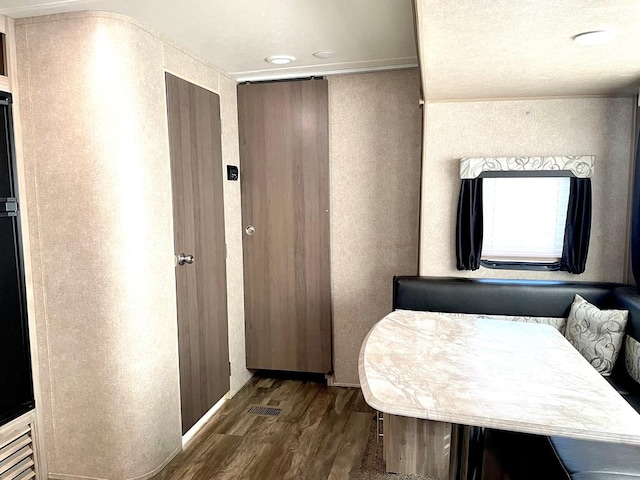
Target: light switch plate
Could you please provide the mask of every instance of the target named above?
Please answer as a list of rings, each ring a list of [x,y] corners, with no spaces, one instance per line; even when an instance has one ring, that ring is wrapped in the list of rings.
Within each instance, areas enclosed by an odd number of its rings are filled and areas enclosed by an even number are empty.
[[[227,165],[227,179],[231,181],[237,181],[239,178],[239,171],[237,166],[231,165]]]

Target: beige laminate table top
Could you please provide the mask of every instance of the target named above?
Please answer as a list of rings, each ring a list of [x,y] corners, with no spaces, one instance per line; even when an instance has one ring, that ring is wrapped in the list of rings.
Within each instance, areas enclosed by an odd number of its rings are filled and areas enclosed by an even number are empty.
[[[454,319],[427,312],[395,311],[384,318],[373,327],[362,345],[359,361],[359,375],[365,399],[374,409],[391,414],[452,423],[547,435],[552,435],[640,445],[640,416],[568,342],[555,328],[547,325],[485,319]]]

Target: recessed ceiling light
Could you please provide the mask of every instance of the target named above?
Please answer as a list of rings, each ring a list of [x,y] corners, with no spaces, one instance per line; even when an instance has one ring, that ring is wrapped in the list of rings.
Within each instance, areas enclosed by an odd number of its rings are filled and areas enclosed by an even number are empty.
[[[312,54],[314,56],[321,59],[328,59],[333,57],[334,56],[334,52],[332,51],[327,51],[318,51]]]
[[[296,60],[296,57],[288,55],[275,55],[264,58],[266,62],[278,65],[283,65],[288,64]]]
[[[601,45],[609,42],[613,40],[616,36],[616,32],[612,30],[600,30],[594,31],[586,32],[579,34],[574,37],[574,41],[582,45],[591,46]]]

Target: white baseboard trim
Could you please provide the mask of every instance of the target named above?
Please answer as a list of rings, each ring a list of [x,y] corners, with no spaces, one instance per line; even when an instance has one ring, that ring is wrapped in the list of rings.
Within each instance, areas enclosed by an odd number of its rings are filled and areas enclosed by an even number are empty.
[[[103,478],[95,477],[91,477],[71,475],[63,474],[49,473],[48,475],[48,479],[51,480],[108,480]]]
[[[359,388],[362,386],[359,384],[348,383],[338,382],[330,382],[332,383],[328,386],[335,387],[346,387],[355,388]]]
[[[230,391],[226,394],[226,398],[230,399],[234,397],[242,388],[244,388],[255,375],[252,373],[250,377],[248,377],[244,383],[234,392],[233,393]]]
[[[205,425],[211,418],[222,406],[227,401],[229,396],[229,391],[224,396],[191,427],[182,437],[182,446],[184,449],[193,438]]]
[[[130,480],[146,480],[154,476],[160,472],[165,466],[167,466],[170,461],[173,460],[176,455],[182,451],[182,447],[179,447],[166,458],[160,465],[150,472],[146,474],[136,477],[129,479]]]
[[[174,459],[176,455],[182,451],[182,447],[179,447],[168,456],[160,465],[150,472],[137,477],[133,477],[127,480],[146,480],[154,476],[160,472],[170,461]],[[48,480],[108,480],[103,478],[95,477],[91,477],[71,475],[64,474],[48,473]]]

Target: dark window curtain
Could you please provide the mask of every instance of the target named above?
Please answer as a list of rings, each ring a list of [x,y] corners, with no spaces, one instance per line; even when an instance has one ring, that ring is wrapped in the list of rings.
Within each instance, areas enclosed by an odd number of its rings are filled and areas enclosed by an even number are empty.
[[[591,195],[591,178],[578,178],[572,177],[570,180],[570,190],[565,231],[563,251],[561,261],[560,270],[567,271],[574,274],[579,274],[583,273],[585,269],[588,251],[591,226],[591,212],[592,208]]]
[[[631,236],[631,248],[632,270],[636,285],[640,286],[640,131],[638,135],[638,140],[636,148],[636,154],[632,203]]]
[[[462,179],[457,215],[456,244],[456,248],[457,270],[477,270],[480,265],[480,260],[482,247],[483,233],[482,190],[482,178],[477,178],[473,179]]]

